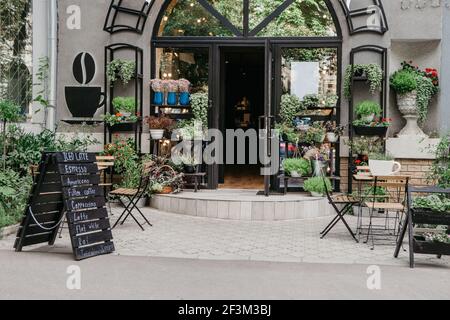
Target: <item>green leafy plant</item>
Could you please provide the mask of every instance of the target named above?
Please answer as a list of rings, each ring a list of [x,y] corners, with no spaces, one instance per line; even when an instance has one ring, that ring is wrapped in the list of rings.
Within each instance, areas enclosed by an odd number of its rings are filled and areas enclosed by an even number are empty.
[[[30,176],[20,176],[20,174],[10,169],[5,170],[0,172],[0,228],[18,223],[23,215],[27,202],[32,183],[32,180]]]
[[[376,116],[380,116],[382,112],[381,106],[376,102],[367,100],[359,103],[356,108],[356,114],[363,117],[366,116],[374,115]]]
[[[108,80],[112,83],[116,82],[119,78],[123,84],[128,84],[131,79],[135,76],[136,70],[136,63],[133,61],[124,60],[120,59],[116,59],[107,64],[107,74]]]
[[[136,123],[139,119],[139,117],[135,115],[126,116],[119,112],[115,114],[106,113],[103,117],[104,122],[110,126],[112,126],[117,125],[123,123]]]
[[[450,134],[443,136],[434,151],[435,158],[428,174],[428,181],[433,184],[437,184],[440,188],[450,188]]]
[[[351,149],[353,154],[364,155],[368,155],[372,153],[380,153],[384,150],[383,141],[378,137],[356,137],[352,140],[348,140],[346,143]]]
[[[286,94],[282,96],[280,106],[280,117],[282,122],[289,125],[292,125],[296,116],[297,116],[300,111],[304,110],[304,107],[301,101],[296,95]]]
[[[126,113],[136,113],[136,101],[134,97],[115,97],[112,102],[115,112]]]
[[[416,76],[412,71],[408,70],[401,69],[401,70],[395,72],[390,78],[390,85],[391,87],[396,93],[401,94],[405,94],[413,91],[416,90],[418,85],[416,80]]]
[[[332,189],[332,185],[330,179],[322,177],[314,177],[309,179],[304,182],[304,190],[308,192],[318,193],[319,194],[324,195],[328,189],[331,193]],[[325,189],[325,184],[326,186],[327,189]]]
[[[311,95],[306,95],[301,102],[302,105],[304,109],[316,108],[319,107],[320,101],[319,96],[316,94],[309,94]]]
[[[8,141],[6,138],[7,127],[7,123],[17,121],[21,118],[21,107],[11,101],[7,100],[0,100],[0,119],[3,123],[3,129],[2,133],[3,141],[3,153],[2,157],[3,163],[3,169],[6,169],[6,159],[7,155]]]
[[[418,209],[427,209],[436,212],[449,212],[450,210],[450,199],[442,197],[443,196],[437,195],[428,195],[430,196],[422,197],[417,197],[413,199],[413,208]]]
[[[394,159],[391,155],[383,153],[372,153],[370,154],[369,155],[369,160],[373,160],[388,161],[393,161]]]
[[[429,242],[440,243],[445,243],[450,244],[450,235],[444,232],[439,232],[441,233],[425,233],[424,236],[425,241]]]
[[[204,128],[208,128],[208,116],[209,98],[208,93],[199,92],[191,95],[191,104],[192,112],[194,116],[194,119],[201,122],[202,123]]]
[[[382,86],[383,76],[383,71],[379,65],[375,64],[356,64],[354,65],[350,65],[346,68],[344,82],[344,94],[346,98],[351,98],[351,93],[352,79],[354,75],[361,74],[361,75],[365,74],[367,78],[368,83],[371,85],[369,90],[371,94],[375,94],[376,92],[381,90]]]
[[[358,127],[358,126],[375,127],[390,127],[392,123],[392,120],[390,119],[383,119],[374,121],[370,121],[370,122],[364,119],[358,119],[353,121],[353,126]]]
[[[293,143],[298,143],[299,137],[299,136],[294,127],[285,123],[281,124],[282,123],[277,123],[275,127],[275,128],[278,132],[278,133],[285,141]]]
[[[316,143],[323,143],[324,140],[326,135],[326,127],[320,122],[316,122],[307,130],[305,135],[304,138],[304,142],[313,144]]]
[[[285,159],[283,162],[283,166],[284,170],[287,175],[293,175],[291,174],[295,172],[297,173],[301,176],[306,176],[312,173],[311,163],[309,160],[302,158],[292,158],[290,159]]]

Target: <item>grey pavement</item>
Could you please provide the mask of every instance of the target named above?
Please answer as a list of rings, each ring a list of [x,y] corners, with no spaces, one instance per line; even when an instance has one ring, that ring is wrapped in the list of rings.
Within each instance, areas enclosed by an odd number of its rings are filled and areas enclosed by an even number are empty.
[[[381,290],[369,290],[367,286],[367,266],[362,265],[287,263],[240,261],[224,261],[118,256],[110,255],[75,263],[66,254],[44,253],[16,253],[0,250],[0,299],[7,299],[184,299],[266,299],[270,300],[279,299],[448,299],[450,295],[450,281],[448,269],[440,267],[423,266],[414,270],[402,267],[388,266],[381,266]],[[76,265],[81,268],[81,290],[68,290],[66,286],[67,276],[67,266]]]

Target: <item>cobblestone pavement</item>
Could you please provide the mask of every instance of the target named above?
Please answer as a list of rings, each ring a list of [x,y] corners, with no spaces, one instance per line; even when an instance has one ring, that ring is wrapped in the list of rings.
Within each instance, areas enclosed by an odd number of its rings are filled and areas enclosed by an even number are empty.
[[[143,233],[131,218],[122,226],[117,227],[113,232],[117,255],[222,260],[239,260],[316,263],[371,264],[408,266],[408,252],[401,252],[399,259],[393,259],[394,243],[387,245],[376,245],[373,251],[368,244],[354,242],[343,225],[339,224],[329,235],[326,239],[321,240],[319,236],[320,231],[327,225],[331,218],[322,218],[302,220],[261,222],[251,221],[231,221],[187,216],[161,212],[148,208],[143,211],[153,224],[153,227],[146,226]],[[59,252],[71,252],[67,230],[65,228],[62,239],[58,239],[55,246],[51,248],[44,246],[32,247],[32,251]],[[421,264],[431,264],[450,268],[450,259],[445,257],[440,260],[431,256],[422,256],[416,255],[416,263]],[[0,241],[0,250],[12,250],[14,237],[9,237]],[[113,208],[113,219],[117,219],[121,208]],[[356,219],[352,217],[347,217],[352,226],[356,226]]]

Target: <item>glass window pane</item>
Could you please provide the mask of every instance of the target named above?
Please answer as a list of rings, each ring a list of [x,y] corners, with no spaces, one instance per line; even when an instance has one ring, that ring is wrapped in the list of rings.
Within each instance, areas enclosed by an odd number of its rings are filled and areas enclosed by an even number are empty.
[[[215,9],[226,18],[235,26],[239,29],[243,30],[243,0],[208,0],[209,3],[214,6]]]
[[[292,4],[279,16],[267,25],[257,36],[278,37],[309,37],[318,36],[325,37],[337,36],[336,29],[331,15],[326,5],[325,1],[307,0],[303,1],[297,1]]]
[[[209,63],[209,50],[206,48],[157,48],[156,53],[156,77],[165,80],[178,80],[182,78],[189,80],[192,84],[192,91],[193,93],[201,91],[206,92],[208,89]]]
[[[162,20],[159,31],[159,36],[212,36],[234,36],[234,34],[226,28],[202,6],[196,0],[174,0],[169,5]]]
[[[292,94],[296,95],[301,99],[308,95],[316,95],[320,98],[320,103],[322,106],[327,103],[327,98],[336,100],[337,90],[337,82],[338,66],[337,49],[333,48],[315,48],[311,49],[299,48],[286,48],[282,50],[282,88],[283,94]]]
[[[249,13],[249,29],[252,30],[275,10],[279,6],[286,0],[250,0]]]

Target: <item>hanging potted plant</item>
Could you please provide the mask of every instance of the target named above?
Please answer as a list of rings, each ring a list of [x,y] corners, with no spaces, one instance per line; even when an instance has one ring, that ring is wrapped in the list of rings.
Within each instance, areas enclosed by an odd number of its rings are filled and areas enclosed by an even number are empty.
[[[116,59],[107,64],[107,77],[111,84],[115,83],[119,78],[123,84],[128,84],[131,79],[135,76],[136,70],[136,63],[133,61],[124,60],[120,59]]]
[[[160,106],[164,104],[164,88],[163,81],[159,79],[152,79],[150,82],[151,87],[153,91],[153,104],[157,106]]]
[[[427,118],[429,104],[432,98],[439,90],[439,79],[437,70],[433,69],[420,70],[417,66],[413,66],[412,63],[403,62],[401,69],[395,72],[390,79],[390,85],[392,89],[397,95],[397,102],[399,110],[403,115],[407,122],[405,126],[398,135],[401,136],[420,136],[425,137],[426,135],[419,126],[418,122],[423,123]]]
[[[335,143],[338,142],[340,136],[342,136],[344,134],[345,126],[339,126],[335,124],[335,122],[328,121],[325,125],[327,141],[331,143]]]
[[[382,112],[381,106],[376,102],[367,100],[358,104],[356,108],[356,113],[359,117],[362,120],[368,123],[369,123],[375,120],[375,117],[380,116]]]
[[[304,182],[304,187],[303,187],[306,192],[310,192],[311,196],[316,197],[324,197],[326,194],[327,189],[330,193],[332,190],[332,185],[330,179],[322,177],[323,176],[317,176],[319,177],[314,177],[309,179]]]
[[[174,124],[174,120],[164,115],[159,117],[151,116],[146,118],[146,121],[150,129],[150,134],[152,139],[155,140],[160,140],[164,137],[165,131],[170,129],[172,128]]]
[[[400,173],[402,167],[400,163],[395,161],[393,157],[380,153],[373,153],[369,155],[369,166],[372,176],[389,176],[394,175]]]
[[[120,112],[116,112],[115,114],[106,113],[103,117],[103,119],[108,126],[114,131],[117,132],[129,132],[134,131],[136,125],[139,120],[139,114],[132,115],[128,116],[125,115]]]
[[[424,197],[416,197],[413,201],[412,211],[414,223],[421,224],[430,224],[443,225],[447,226],[450,225],[450,199],[448,199],[439,195],[435,194]]]
[[[386,136],[388,130],[391,124],[392,119],[388,118],[381,118],[383,119],[373,121],[369,123],[363,120],[358,119],[353,122],[353,129],[357,135],[366,136],[378,136],[382,137]]]
[[[312,170],[311,167],[311,163],[309,160],[302,158],[293,158],[289,159],[285,159],[283,162],[283,168],[286,175],[296,178],[297,177],[301,177],[310,175]]]
[[[136,113],[136,101],[134,97],[115,97],[112,102],[114,109],[115,112],[119,112],[123,114],[124,116],[128,117],[135,113]]]
[[[190,103],[190,92],[191,84],[188,80],[184,79],[179,79],[178,82],[179,99],[180,105],[184,106],[188,106]]]
[[[172,106],[174,106],[178,104],[177,94],[178,92],[178,82],[175,80],[167,80],[165,83],[166,88],[167,92],[167,105]]]
[[[371,94],[374,94],[382,89],[383,77],[383,71],[379,65],[375,64],[356,64],[354,65],[349,65],[345,71],[344,86],[344,94],[347,99],[350,99],[352,94],[351,89],[353,76],[354,77],[367,80],[370,86],[369,90]]]

